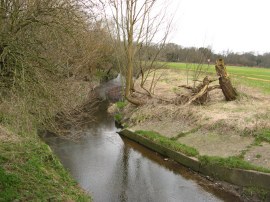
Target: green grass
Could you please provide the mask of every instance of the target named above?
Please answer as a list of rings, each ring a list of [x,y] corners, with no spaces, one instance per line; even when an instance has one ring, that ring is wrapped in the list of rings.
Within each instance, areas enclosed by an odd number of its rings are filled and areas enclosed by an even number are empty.
[[[261,158],[263,156],[260,154],[256,154],[256,158]]]
[[[181,152],[189,156],[196,157],[198,158],[202,165],[215,165],[223,167],[234,168],[236,168],[248,170],[253,170],[268,173],[270,173],[270,169],[268,169],[251,164],[242,158],[238,156],[234,156],[225,158],[213,156],[207,156],[203,155],[203,156],[199,155],[199,153],[196,149],[168,138],[156,132],[152,131],[148,131],[138,130],[139,131],[135,131],[135,133],[149,139],[150,140],[160,145],[178,152]]]
[[[143,136],[163,146],[173,150],[176,151],[181,152],[189,156],[196,156],[199,154],[197,150],[196,149],[172,140],[161,135],[155,132],[151,131],[146,131],[138,130],[140,131],[135,131],[135,133]]]
[[[227,70],[232,74],[250,77],[254,78],[265,79],[270,81],[270,68],[263,68],[247,67],[241,66],[243,67],[237,66],[226,66]],[[196,68],[197,68],[198,64],[194,64],[176,63],[168,63],[167,66],[171,68],[180,69],[186,70],[188,67],[188,69],[193,70]],[[208,66],[207,64],[203,64],[202,67],[203,71],[207,69],[209,73],[210,72],[215,73],[215,67],[214,65],[210,65],[208,70]]]
[[[245,85],[258,88],[262,90],[262,91],[266,93],[270,93],[270,68],[262,68],[246,67],[230,66],[226,66],[228,72],[231,78],[237,82],[239,82]],[[169,63],[168,62],[167,67],[175,69],[185,70],[189,69],[191,71],[195,71],[198,66],[197,64],[174,63]],[[202,64],[202,71],[207,71],[207,73],[215,73],[215,69],[214,65],[210,65],[208,69],[208,65],[204,64],[203,66]]]
[[[14,190],[13,186],[14,187],[20,186],[21,182],[21,181],[18,176],[14,174],[10,174],[5,171],[1,166],[0,168],[0,201],[11,201],[19,197],[17,190]]]
[[[265,130],[258,132],[256,135],[256,141],[258,142],[262,142],[262,141],[270,143],[270,130]]]
[[[123,117],[122,118],[122,114],[118,113],[114,115],[114,119],[118,122],[120,123]]]
[[[120,101],[116,102],[116,105],[118,109],[123,109],[127,104],[127,102],[123,102]]]
[[[91,201],[90,197],[80,189],[75,181],[71,177],[60,162],[47,145],[40,140],[36,135],[28,135],[28,138],[21,138],[21,140],[1,142],[0,153],[0,201],[11,201],[15,200],[22,201],[66,201],[70,200],[77,201]]]
[[[263,172],[270,173],[270,170],[268,169],[253,165],[248,162],[243,160],[242,158],[236,157],[234,156],[225,158],[213,156],[199,156],[199,161],[204,165],[214,165],[231,168],[236,168],[248,170],[253,170]]]
[[[232,80],[235,84],[242,84],[247,86],[254,87],[261,90],[263,92],[267,94],[270,94],[270,79],[269,82],[262,81],[258,80],[252,80],[239,77],[235,76],[231,76]]]
[[[269,194],[270,193],[269,190],[264,189],[257,187],[244,187],[244,195],[248,196],[249,197],[258,196],[261,201],[266,201],[267,199],[267,197]]]

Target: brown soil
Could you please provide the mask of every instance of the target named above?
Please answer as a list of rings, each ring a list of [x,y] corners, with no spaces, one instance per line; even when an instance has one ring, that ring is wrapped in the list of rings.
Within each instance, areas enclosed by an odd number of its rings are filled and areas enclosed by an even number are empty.
[[[169,137],[178,137],[177,141],[196,148],[201,154],[225,157],[239,155],[246,151],[245,159],[255,164],[268,168],[270,168],[270,143],[263,143],[263,146],[259,147],[252,146],[255,139],[254,135],[261,130],[270,128],[270,95],[266,95],[262,93],[257,89],[238,84],[236,88],[239,94],[238,100],[227,102],[219,89],[210,92],[210,100],[204,105],[182,105],[168,104],[158,99],[149,99],[145,96],[143,99],[148,99],[147,104],[138,108],[130,105],[124,109],[124,120],[132,130],[150,130],[158,132],[163,135]],[[178,87],[178,86],[187,84],[187,77],[185,71],[165,69],[167,70],[158,70],[156,74],[161,75],[155,89],[155,96],[164,98],[166,100],[175,98],[179,94],[187,94],[188,90]],[[150,84],[151,78],[149,77],[146,87]],[[189,80],[189,85],[193,85],[193,81]],[[136,89],[142,91],[137,84]],[[214,85],[218,84],[218,80],[212,84]],[[178,135],[184,133],[187,135]],[[258,157],[254,159],[254,155]]]
[[[243,150],[253,142],[253,138],[247,137],[242,137],[238,135],[225,134],[209,133],[203,133],[199,130],[198,132],[190,134],[184,137],[179,138],[178,141],[193,147],[197,149],[201,155],[216,156],[224,157],[235,156],[241,154],[242,149]]]
[[[247,151],[245,156],[245,160],[252,163],[263,167],[270,168],[270,158],[269,160],[270,154],[270,144],[262,142],[264,143],[259,144],[261,145],[251,147],[251,149]]]

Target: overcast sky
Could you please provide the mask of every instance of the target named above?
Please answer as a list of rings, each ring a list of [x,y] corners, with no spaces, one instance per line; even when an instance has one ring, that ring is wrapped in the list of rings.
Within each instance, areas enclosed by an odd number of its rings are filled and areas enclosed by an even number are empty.
[[[175,23],[176,30],[172,34],[170,41],[186,47],[194,46],[197,47],[204,47],[211,46],[215,52],[220,52],[228,50],[235,52],[246,52],[251,51],[258,53],[270,52],[270,0],[173,0],[176,6],[178,5],[175,17],[176,22]]]

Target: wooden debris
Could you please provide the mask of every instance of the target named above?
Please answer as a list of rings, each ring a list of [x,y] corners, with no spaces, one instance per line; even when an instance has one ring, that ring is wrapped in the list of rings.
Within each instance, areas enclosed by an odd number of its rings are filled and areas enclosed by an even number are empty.
[[[190,95],[179,95],[176,99],[176,104],[192,104],[190,103],[202,104],[206,103],[209,98],[209,92],[212,90],[219,88],[219,85],[213,86],[209,86],[209,84],[217,80],[217,79],[212,80],[207,77],[209,76],[207,76],[203,79],[202,83],[195,87],[184,85],[178,86],[181,87],[185,88],[192,91]]]
[[[223,93],[227,101],[231,101],[236,99],[237,97],[237,93],[235,88],[233,87],[230,79],[225,66],[224,64],[224,60],[222,59],[218,59],[215,66],[217,74],[219,77],[219,83]]]

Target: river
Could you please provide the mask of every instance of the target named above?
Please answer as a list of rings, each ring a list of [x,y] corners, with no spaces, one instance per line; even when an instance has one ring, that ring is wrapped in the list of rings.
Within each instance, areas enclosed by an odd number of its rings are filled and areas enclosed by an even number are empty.
[[[165,158],[154,152],[140,145],[118,135],[114,120],[107,112],[108,101],[102,101],[97,112],[95,115],[95,122],[87,126],[81,134],[81,138],[77,141],[69,140],[54,136],[50,136],[46,137],[46,141],[58,156],[65,167],[69,170],[71,174],[80,185],[84,189],[91,195],[96,202],[135,202],[140,201],[144,202],[148,201],[159,202],[184,201],[182,202],[221,201],[238,201],[240,200],[229,193],[215,188],[215,186],[209,186],[213,183],[173,161]]]

